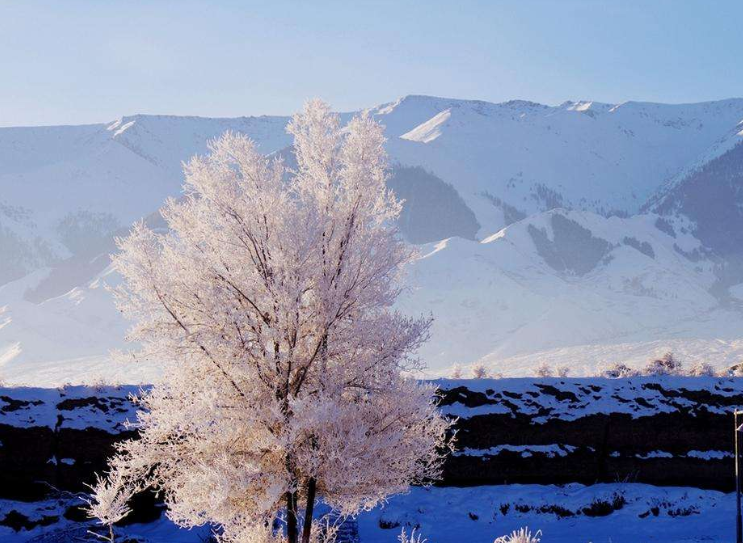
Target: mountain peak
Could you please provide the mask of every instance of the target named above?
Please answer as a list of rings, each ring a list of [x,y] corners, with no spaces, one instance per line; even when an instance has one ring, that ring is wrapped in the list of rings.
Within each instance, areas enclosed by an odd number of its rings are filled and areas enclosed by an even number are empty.
[[[560,107],[562,109],[584,113],[592,112],[592,113],[596,114],[614,111],[619,105],[599,102],[588,100],[582,100],[577,102],[571,101],[564,102]]]

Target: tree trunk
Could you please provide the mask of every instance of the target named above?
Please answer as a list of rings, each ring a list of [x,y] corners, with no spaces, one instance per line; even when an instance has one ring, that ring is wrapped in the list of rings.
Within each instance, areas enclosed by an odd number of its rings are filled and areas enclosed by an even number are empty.
[[[287,543],[298,543],[298,533],[297,510],[297,492],[287,492],[286,496],[287,506]]]
[[[310,539],[316,491],[316,482],[315,478],[310,478],[308,483],[307,492],[307,502],[303,528],[302,543],[309,543]]]

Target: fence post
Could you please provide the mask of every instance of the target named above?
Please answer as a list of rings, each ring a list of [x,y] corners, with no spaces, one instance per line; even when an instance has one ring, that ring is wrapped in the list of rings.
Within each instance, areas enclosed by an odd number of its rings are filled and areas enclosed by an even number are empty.
[[[739,437],[738,416],[739,412],[736,408],[734,412],[734,445],[735,467],[736,504],[736,543],[743,543],[743,522],[741,516],[741,492],[740,483],[739,460]]]

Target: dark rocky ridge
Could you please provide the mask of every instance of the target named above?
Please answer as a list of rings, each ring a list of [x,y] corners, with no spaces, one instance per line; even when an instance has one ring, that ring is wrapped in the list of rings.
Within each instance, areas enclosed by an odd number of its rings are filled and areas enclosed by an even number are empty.
[[[732,446],[733,410],[743,404],[743,384],[733,379],[668,377],[664,378],[598,379],[523,379],[441,382],[442,408],[457,417],[457,452],[445,465],[444,485],[469,485],[515,483],[590,483],[623,481],[675,486],[690,486],[728,491],[734,488]]]
[[[584,483],[624,481],[730,490],[733,486],[732,431],[732,409],[743,405],[743,379],[669,377],[617,379],[559,379],[437,380],[443,411],[457,418],[457,453],[446,461],[443,485],[471,485],[513,483]],[[0,389],[0,499],[35,501],[53,498],[59,491],[84,492],[96,473],[103,470],[116,442],[137,435],[125,426],[126,419],[134,420],[134,408],[128,397],[136,387],[102,388],[70,387],[63,389]],[[139,499],[131,522],[156,519],[162,510],[149,495]],[[25,523],[53,522],[49,519],[27,519],[12,517],[6,520],[24,530]],[[62,515],[66,521],[84,521],[78,510],[67,506]]]
[[[42,499],[55,489],[76,492],[85,490],[85,484],[93,483],[93,473],[103,471],[116,442],[136,436],[136,432],[125,428],[125,420],[134,418],[134,409],[128,397],[137,387],[105,388],[69,387],[62,389],[36,389],[30,388],[0,389],[0,498],[30,501]]]

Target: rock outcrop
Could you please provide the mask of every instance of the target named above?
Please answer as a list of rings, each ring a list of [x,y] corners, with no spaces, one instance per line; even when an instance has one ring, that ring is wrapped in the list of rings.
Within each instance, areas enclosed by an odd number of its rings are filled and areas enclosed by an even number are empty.
[[[445,465],[444,485],[471,485],[513,483],[584,483],[628,481],[659,485],[686,486],[723,490],[733,490],[733,410],[743,406],[743,380],[674,376],[619,379],[525,379],[440,381],[441,406],[449,415],[457,417],[457,451]]]
[[[641,377],[624,379],[561,379],[437,380],[443,412],[457,419],[457,452],[447,460],[441,485],[460,486],[511,483],[537,483],[542,484],[612,482],[621,481],[727,490],[733,489],[733,409],[743,407],[743,379],[695,377]],[[80,500],[59,500],[60,495],[85,491],[97,471],[102,473],[117,441],[136,437],[136,430],[126,424],[136,418],[130,396],[137,387],[68,387],[60,389],[17,388],[0,389],[0,499],[18,502],[54,502],[56,509],[42,506],[36,513],[8,510],[0,516],[0,525],[21,531],[60,522],[68,529],[86,518],[79,508]],[[145,522],[159,518],[162,508],[151,495],[140,496],[134,505],[135,513],[126,522]]]

